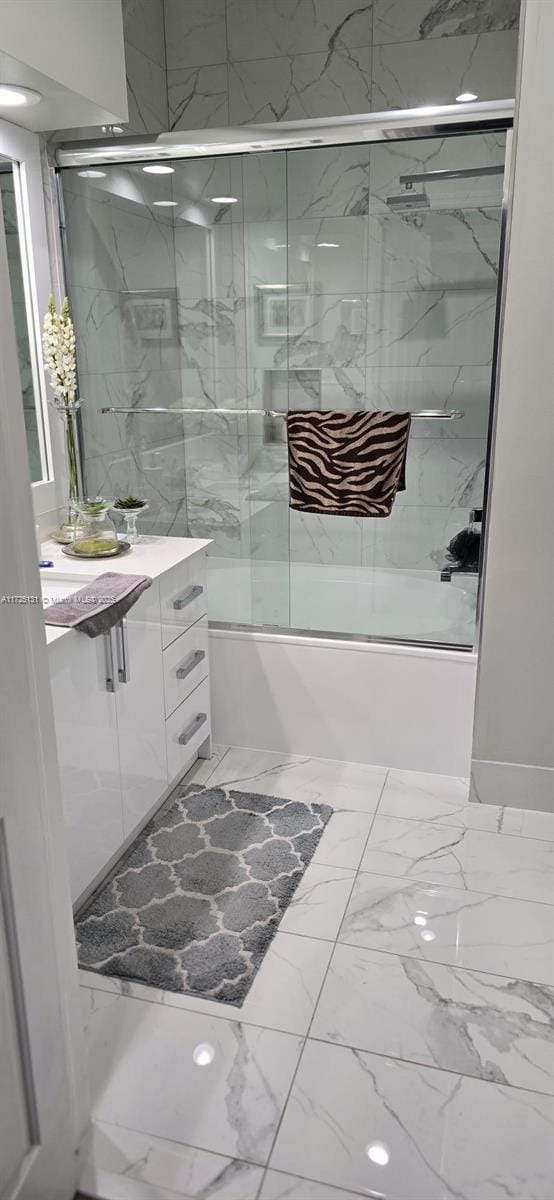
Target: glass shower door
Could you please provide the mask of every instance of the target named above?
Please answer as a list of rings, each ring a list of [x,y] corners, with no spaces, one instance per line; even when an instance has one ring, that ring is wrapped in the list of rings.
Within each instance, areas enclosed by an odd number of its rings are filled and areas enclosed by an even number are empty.
[[[148,173],[148,164],[105,165],[99,175],[63,170],[70,294],[76,324],[87,490],[113,496],[133,492],[149,500],[143,531],[210,538],[210,618],[228,624],[467,646],[473,644],[479,524],[467,532],[472,512],[483,507],[500,242],[505,133],[484,133],[174,160],[163,175]],[[287,409],[411,410],[406,490],[398,494],[391,515],[382,519],[302,513],[289,508],[285,419]],[[450,561],[448,548],[459,533],[464,554]]]
[[[437,418],[414,417],[408,446],[406,491],[398,493],[391,515],[380,520],[289,512],[291,564],[291,622],[292,628],[463,645],[473,644],[477,579],[478,521],[460,543],[473,548],[466,560],[450,562],[448,548],[453,538],[470,526],[472,511],[483,507],[501,226],[505,133],[492,133],[288,153],[288,223],[289,287],[305,285],[303,329],[289,329],[290,407],[435,411]]]

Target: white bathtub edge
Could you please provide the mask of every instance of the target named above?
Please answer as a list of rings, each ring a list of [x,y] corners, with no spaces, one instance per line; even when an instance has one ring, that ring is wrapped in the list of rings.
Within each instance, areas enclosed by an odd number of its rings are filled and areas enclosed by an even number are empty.
[[[477,652],[456,647],[449,648],[349,638],[334,638],[316,633],[272,632],[254,628],[248,629],[219,628],[209,625],[209,638],[222,637],[228,639],[245,640],[253,640],[270,643],[300,645],[313,649],[324,648],[393,655],[401,657],[432,658],[445,661],[454,661],[459,664],[464,662],[475,667],[477,662]]]
[[[209,632],[215,740],[219,743],[291,754],[464,777],[470,774],[474,698],[477,655],[473,652],[430,647],[332,639],[287,633],[211,628]]]

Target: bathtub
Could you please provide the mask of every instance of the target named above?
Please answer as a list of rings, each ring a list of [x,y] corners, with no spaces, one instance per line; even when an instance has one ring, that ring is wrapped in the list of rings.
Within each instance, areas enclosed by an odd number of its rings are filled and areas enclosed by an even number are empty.
[[[453,575],[451,582],[441,582],[439,572],[300,563],[276,562],[213,557],[209,559],[209,617],[213,621],[363,637],[431,642],[468,647],[473,646],[477,579],[475,575]]]
[[[287,564],[213,558],[209,568],[210,648],[214,731],[217,742],[304,756],[319,757],[467,777],[470,767],[476,664],[476,655],[472,650],[476,578],[464,576],[443,584],[433,572],[293,564]],[[398,644],[387,637],[451,643],[443,646]],[[256,626],[252,629],[223,627],[223,623]],[[284,626],[282,631],[259,626]]]

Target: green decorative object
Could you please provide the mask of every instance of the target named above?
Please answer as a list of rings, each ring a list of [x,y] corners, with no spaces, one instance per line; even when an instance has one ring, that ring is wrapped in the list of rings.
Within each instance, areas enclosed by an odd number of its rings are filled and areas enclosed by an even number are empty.
[[[130,495],[129,496],[117,499],[113,505],[114,511],[120,512],[124,516],[126,524],[125,535],[131,545],[136,544],[141,540],[136,525],[137,517],[148,509],[148,504],[146,500]]]
[[[124,498],[117,498],[114,504],[114,508],[124,510],[131,509],[141,509],[147,506],[147,502],[144,500],[131,495]]]
[[[119,545],[115,528],[113,522],[108,514],[113,505],[112,501],[96,497],[77,500],[76,505],[78,517],[74,527],[72,546],[76,555],[87,557],[97,557],[118,553]]]

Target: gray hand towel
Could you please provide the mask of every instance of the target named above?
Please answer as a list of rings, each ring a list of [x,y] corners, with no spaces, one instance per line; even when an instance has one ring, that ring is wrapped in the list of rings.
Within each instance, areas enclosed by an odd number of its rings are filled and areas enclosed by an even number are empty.
[[[45,623],[54,626],[74,627],[92,638],[104,633],[119,622],[152,582],[151,578],[143,575],[129,575],[113,572],[105,572],[80,589],[45,609]]]
[[[405,464],[411,417],[408,412],[377,411],[315,411],[290,411],[287,416],[289,468],[290,507],[301,511],[322,514],[367,517],[384,517],[390,514],[397,491],[405,489]]]

